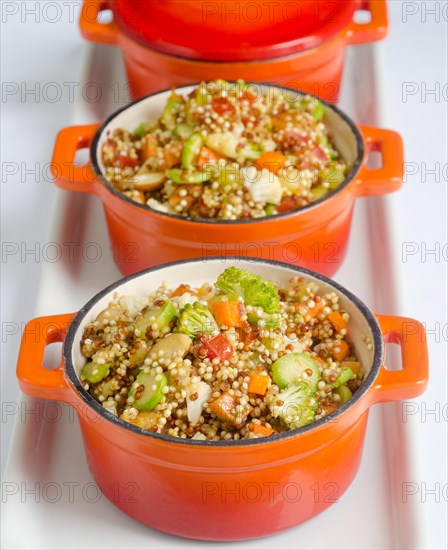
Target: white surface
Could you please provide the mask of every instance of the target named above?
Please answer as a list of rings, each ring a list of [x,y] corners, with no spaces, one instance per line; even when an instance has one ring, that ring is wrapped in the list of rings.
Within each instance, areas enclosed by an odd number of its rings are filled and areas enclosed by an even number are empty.
[[[431,549],[446,548],[447,419],[446,338],[446,253],[442,256],[443,247],[447,242],[446,205],[447,97],[424,95],[424,88],[442,90],[447,82],[447,55],[446,18],[424,13],[423,3],[393,1],[391,5],[391,34],[383,45],[384,77],[387,93],[382,101],[388,126],[401,132],[405,139],[409,171],[419,170],[416,174],[408,177],[404,189],[392,198],[397,236],[395,254],[400,260],[402,248],[414,253],[401,263],[403,300],[400,313],[418,318],[437,333],[428,336],[432,370],[431,386],[423,398],[403,409],[407,421],[421,423],[422,474],[406,480],[417,493],[406,500],[414,506],[424,501],[429,518]],[[76,263],[67,257],[64,280],[46,280],[41,296],[55,295],[55,303],[35,301],[41,268],[61,267],[50,262],[52,250],[47,246],[51,213],[57,192],[50,181],[45,166],[49,162],[55,133],[61,127],[71,123],[70,89],[79,74],[83,45],[66,6],[58,22],[48,23],[49,16],[24,16],[22,3],[18,14],[8,17],[2,27],[2,79],[20,92],[6,97],[3,84],[2,171],[2,264],[3,274],[2,299],[2,452],[3,466],[14,420],[18,419],[17,390],[14,369],[20,334],[8,334],[35,314],[60,313],[70,304],[75,310],[97,290],[118,277],[118,273],[107,259],[105,249],[100,266],[83,260],[83,279],[89,272],[93,275],[103,268],[101,282],[93,279],[74,288],[72,284],[80,278]],[[369,438],[360,475],[345,497],[344,506],[356,515],[361,500],[373,510],[382,502],[384,487],[377,483],[377,474],[384,472],[380,419],[375,411],[369,426]],[[57,474],[52,480],[66,479],[67,460],[71,459],[73,481],[90,482],[82,454],[77,451],[78,425],[70,423],[68,432],[39,430],[40,449],[45,449],[48,435],[66,444],[62,447],[47,445],[59,449],[56,454],[42,455]],[[40,522],[50,521],[51,533],[64,538],[69,519],[56,513],[61,507],[48,504],[33,508],[35,513],[27,534],[36,533],[36,547],[49,547],[55,543],[42,538],[42,531],[36,532]],[[66,225],[79,243],[83,238],[82,217],[94,213],[102,220],[102,212],[96,201],[85,201],[83,196],[64,199],[74,217]],[[364,281],[363,266],[346,264],[336,278],[342,282],[356,270],[356,283],[349,288],[368,301],[361,291],[366,281],[377,289],[384,269],[381,263],[374,266],[377,274],[376,280]],[[319,517],[308,525],[314,529],[316,549],[334,544],[334,536],[318,528]],[[390,523],[382,528],[374,523],[377,539],[362,543],[364,548],[386,547]],[[162,534],[148,542],[147,530],[131,521],[131,528],[139,539],[138,545],[162,545]],[[118,82],[110,82],[109,89],[103,91],[111,101],[125,99],[128,91]],[[339,512],[335,505],[323,518],[334,511],[335,519],[350,532],[357,519]],[[21,173],[7,177],[5,172],[14,162],[29,170],[39,163],[37,175]],[[114,525],[122,526],[127,519],[111,507],[106,507]],[[371,480],[370,493],[363,494],[356,484],[364,473]],[[92,101],[89,122],[108,114],[99,110],[102,104]],[[22,253],[5,257],[5,243],[16,243]],[[265,539],[256,546],[285,546],[285,540]],[[439,162],[439,174],[423,177],[424,163],[429,171]],[[105,242],[105,229],[100,220],[96,242]],[[19,439],[18,443],[31,453],[33,440]],[[90,512],[79,499],[70,506],[78,511]],[[36,99],[24,93],[38,84],[41,88]],[[438,244],[440,251],[439,257],[422,254]],[[360,247],[364,246],[364,234],[352,238],[351,247],[357,239]],[[40,244],[36,258],[25,252]],[[416,94],[403,99],[403,87]],[[365,215],[364,206],[357,208],[357,219]],[[93,98],[94,85],[83,92]],[[60,100],[51,101],[58,90],[63,94]],[[380,234],[373,244],[384,247]],[[447,2],[426,2],[432,4],[442,6]],[[389,430],[394,425],[389,414]],[[84,547],[94,545],[89,538]],[[386,302],[381,312],[388,313]],[[98,82],[98,74],[89,79]],[[29,479],[37,479],[32,471]],[[412,540],[411,525],[407,525]]]

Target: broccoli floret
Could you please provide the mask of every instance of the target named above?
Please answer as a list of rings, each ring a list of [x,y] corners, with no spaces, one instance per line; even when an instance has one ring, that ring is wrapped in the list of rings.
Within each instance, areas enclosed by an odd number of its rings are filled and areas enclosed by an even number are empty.
[[[269,407],[274,418],[278,417],[291,429],[302,427],[314,421],[316,409],[318,405],[308,384],[304,381],[291,385],[281,392],[273,396],[269,403]]]
[[[198,333],[213,334],[219,331],[218,326],[210,310],[204,305],[199,302],[195,302],[194,304],[187,304],[182,310],[179,316],[174,332],[181,332],[193,339]]]
[[[260,276],[254,274],[248,271],[234,267],[229,267],[219,276],[215,286],[227,295],[237,295],[243,298],[245,304],[257,307],[261,307],[266,313],[277,313],[280,308],[280,299],[277,290],[271,281],[265,280]]]

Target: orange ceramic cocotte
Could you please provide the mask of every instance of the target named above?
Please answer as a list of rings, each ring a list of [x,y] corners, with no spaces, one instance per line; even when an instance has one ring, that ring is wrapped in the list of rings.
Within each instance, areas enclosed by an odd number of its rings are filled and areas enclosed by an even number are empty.
[[[30,396],[67,402],[77,410],[90,470],[100,489],[108,499],[128,515],[158,530],[185,537],[208,540],[238,540],[264,536],[292,527],[311,518],[339,500],[353,479],[360,463],[369,409],[373,404],[416,397],[425,390],[428,379],[428,362],[425,332],[421,323],[412,319],[373,314],[361,301],[339,285],[320,275],[285,264],[264,261],[219,258],[179,262],[154,268],[119,281],[98,294],[83,307],[78,314],[35,318],[25,328],[18,360],[17,373],[21,389]],[[102,407],[83,387],[78,376],[85,361],[79,350],[84,323],[92,322],[108,304],[117,290],[120,294],[147,294],[165,280],[170,288],[186,282],[195,287],[214,280],[231,263],[281,284],[298,275],[316,282],[324,292],[334,291],[339,294],[342,308],[350,313],[348,328],[353,346],[367,373],[364,382],[349,401],[327,416],[307,426],[263,438],[238,441],[206,441],[176,438],[144,430],[122,420]],[[53,372],[43,369],[42,362],[45,346],[54,342],[64,342],[62,363]],[[389,371],[385,361],[384,344],[390,341],[401,345],[402,371]],[[373,346],[367,347],[365,337],[370,338]]]
[[[102,200],[114,254],[114,258],[123,274],[127,275],[158,264],[189,258],[233,255],[282,261],[302,266],[330,276],[339,268],[345,256],[355,198],[383,194],[398,190],[402,186],[403,166],[403,144],[399,135],[390,130],[358,126],[335,106],[325,103],[324,121],[330,130],[337,148],[351,170],[344,182],[325,197],[299,210],[294,210],[264,218],[231,221],[221,220],[192,219],[160,212],[132,201],[112,187],[105,178],[101,152],[108,133],[117,128],[133,130],[143,121],[160,115],[171,90],[151,95],[135,102],[111,115],[102,125],[74,126],[61,130],[56,141],[52,162],[52,170],[56,184],[67,190],[95,194]],[[382,153],[382,167],[374,170],[367,168],[367,155],[372,150]],[[90,147],[90,163],[84,166],[76,166],[74,162],[76,150]],[[193,90],[194,85],[177,89],[184,96]],[[298,91],[280,88],[289,97],[297,97]]]
[[[85,0],[80,17],[80,28],[83,36],[93,42],[119,46],[122,51],[132,97],[137,98],[162,89],[204,80],[224,79],[269,82],[304,90],[335,103],[338,99],[346,46],[380,41],[387,34],[388,24],[386,0],[316,0],[264,2],[260,0],[225,0],[218,2],[203,0],[166,0],[159,2],[140,0]],[[367,23],[356,22],[355,14],[358,9],[368,13]],[[104,13],[107,9],[112,12],[113,20],[106,23]]]

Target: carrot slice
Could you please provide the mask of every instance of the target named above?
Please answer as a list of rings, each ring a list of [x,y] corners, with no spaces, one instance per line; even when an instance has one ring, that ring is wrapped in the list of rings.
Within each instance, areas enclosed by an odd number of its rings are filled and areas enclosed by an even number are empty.
[[[269,436],[273,434],[274,433],[278,433],[272,428],[270,428],[264,425],[260,424],[251,423],[250,425],[249,423],[249,429],[252,433],[263,436]]]
[[[258,373],[254,372],[250,372],[250,379],[248,387],[248,393],[254,393],[260,395],[265,395],[269,384],[270,378],[268,375]]]
[[[225,326],[229,328],[235,327],[236,328],[241,328],[244,324],[242,317],[244,310],[242,303],[238,301],[222,301],[220,302],[214,302],[211,307],[216,321],[219,326]]]
[[[332,350],[332,355],[335,360],[339,362],[341,362],[348,356],[349,352],[349,347],[348,343],[344,340],[340,340],[342,341],[338,342],[336,348],[339,348],[339,351]]]
[[[284,166],[288,159],[283,155],[279,153],[273,152],[267,152],[260,156],[255,163],[256,167],[260,170],[267,169],[275,174]]]
[[[341,315],[338,311],[335,311],[328,315],[328,319],[331,323],[336,331],[340,333],[342,329],[343,329],[347,330],[347,326]]]
[[[200,149],[200,153],[197,164],[199,168],[201,168],[206,164],[212,162],[216,162],[222,158],[224,158],[223,157],[214,151],[204,146]]]
[[[353,373],[358,374],[360,373],[362,366],[360,362],[356,361],[344,361],[341,365],[347,367],[351,369]]]
[[[237,401],[237,397],[228,392],[224,392],[209,405],[211,412],[221,420],[226,423],[235,426],[239,426],[246,418],[249,412],[249,408],[241,415],[237,415],[236,409]]]
[[[147,159],[155,156],[157,152],[157,140],[152,135],[148,134],[144,137],[144,141],[143,143],[141,152],[143,161],[146,161]]]
[[[193,295],[197,296],[197,294],[190,286],[183,284],[182,284],[174,290],[171,294],[171,297],[181,296],[183,294],[188,292],[189,293]]]
[[[312,318],[316,317],[324,307],[324,300],[319,300],[321,301],[315,301],[315,305],[311,308],[309,310],[307,314],[308,315]]]

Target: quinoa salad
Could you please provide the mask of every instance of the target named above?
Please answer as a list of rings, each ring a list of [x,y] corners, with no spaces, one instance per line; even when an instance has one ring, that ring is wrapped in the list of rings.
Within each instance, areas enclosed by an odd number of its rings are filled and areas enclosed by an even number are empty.
[[[101,153],[106,178],[111,185],[131,200],[161,212],[192,218],[219,220],[233,220],[265,217],[302,208],[322,198],[342,184],[346,178],[349,168],[335,147],[331,133],[324,121],[325,105],[314,97],[302,95],[291,90],[237,82],[214,81],[202,83],[186,97],[173,90],[159,118],[144,121],[135,129],[116,129],[106,137]]]
[[[355,355],[348,330],[349,314],[340,309],[338,293],[321,293],[317,284],[302,277],[292,277],[284,288],[238,267],[229,267],[213,282],[192,289],[187,283],[171,289],[164,284],[146,296],[114,295],[113,300],[93,321],[84,326],[80,347],[86,362],[79,375],[84,387],[107,410],[128,422],[143,429],[175,437],[202,440],[243,440],[262,437],[307,425],[331,413],[350,399],[362,384],[365,374],[364,368]]]

